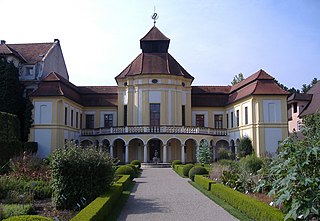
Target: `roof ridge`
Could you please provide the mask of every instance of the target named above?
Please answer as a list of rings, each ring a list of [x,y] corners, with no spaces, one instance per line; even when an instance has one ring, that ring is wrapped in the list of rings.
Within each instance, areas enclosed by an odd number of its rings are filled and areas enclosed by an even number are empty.
[[[6,44],[7,45],[28,45],[43,44],[53,44],[56,42],[41,42],[37,43],[20,43]]]

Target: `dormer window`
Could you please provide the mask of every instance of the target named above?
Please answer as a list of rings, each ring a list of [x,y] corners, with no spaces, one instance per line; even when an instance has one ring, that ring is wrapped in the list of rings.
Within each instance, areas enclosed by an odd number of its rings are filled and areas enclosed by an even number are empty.
[[[33,76],[34,72],[34,70],[32,66],[28,66],[26,67],[25,68],[25,76]]]

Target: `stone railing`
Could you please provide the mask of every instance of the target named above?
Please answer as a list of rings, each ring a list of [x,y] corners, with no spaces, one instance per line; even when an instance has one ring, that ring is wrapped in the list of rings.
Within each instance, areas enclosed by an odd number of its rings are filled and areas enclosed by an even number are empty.
[[[117,126],[119,127],[104,128],[88,129],[82,129],[81,132],[81,136],[103,135],[122,134],[200,134],[218,136],[227,136],[227,130],[225,129],[217,129],[205,127],[198,127],[176,126],[125,126],[127,127],[121,126]]]

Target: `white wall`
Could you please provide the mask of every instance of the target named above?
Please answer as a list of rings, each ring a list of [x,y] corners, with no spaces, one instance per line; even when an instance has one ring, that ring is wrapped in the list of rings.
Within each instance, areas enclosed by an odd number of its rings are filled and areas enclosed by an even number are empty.
[[[277,151],[278,145],[278,141],[281,141],[282,139],[282,129],[280,128],[265,128],[265,148],[267,153],[274,153]]]
[[[263,110],[264,122],[267,123],[280,123],[282,122],[281,109],[281,100],[263,100]]]
[[[38,144],[38,149],[37,156],[42,157],[47,157],[50,155],[51,145],[51,130],[49,129],[35,129],[35,142],[39,143]]]
[[[34,123],[37,124],[51,124],[52,122],[52,102],[35,102],[34,105]]]

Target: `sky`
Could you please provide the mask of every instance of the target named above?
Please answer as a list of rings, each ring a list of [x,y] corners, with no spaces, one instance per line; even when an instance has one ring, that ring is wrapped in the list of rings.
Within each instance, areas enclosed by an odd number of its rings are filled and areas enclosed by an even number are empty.
[[[235,75],[241,73],[247,77],[259,70],[263,69],[289,88],[294,87],[298,89],[305,83],[309,84],[314,77],[320,78],[320,0],[182,0],[70,0],[0,0],[1,11],[0,16],[0,40],[6,40],[7,44],[51,42],[57,38],[60,42],[71,82],[78,86],[101,85],[116,85],[114,78],[134,60],[141,51],[139,41],[153,26],[152,15],[155,7],[159,16],[156,25],[170,40],[169,53],[195,78],[193,85],[229,85]]]

